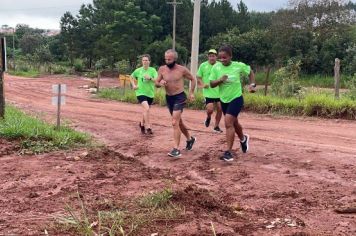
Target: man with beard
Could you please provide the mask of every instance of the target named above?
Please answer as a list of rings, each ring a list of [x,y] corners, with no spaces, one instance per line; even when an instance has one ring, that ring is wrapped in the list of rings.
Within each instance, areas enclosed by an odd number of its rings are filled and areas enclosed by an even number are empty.
[[[168,153],[169,156],[174,157],[180,157],[181,155],[179,148],[181,133],[185,136],[187,140],[186,145],[186,150],[192,150],[194,144],[196,140],[196,137],[191,136],[181,117],[182,115],[183,109],[186,103],[187,97],[184,91],[184,78],[185,78],[191,81],[191,86],[189,94],[189,100],[192,101],[195,99],[194,94],[196,80],[192,75],[187,68],[176,63],[178,56],[177,51],[170,49],[165,52],[165,61],[166,65],[160,67],[158,71],[158,77],[155,82],[157,87],[164,87],[166,91],[166,99],[168,108],[172,118],[174,145],[172,151]]]

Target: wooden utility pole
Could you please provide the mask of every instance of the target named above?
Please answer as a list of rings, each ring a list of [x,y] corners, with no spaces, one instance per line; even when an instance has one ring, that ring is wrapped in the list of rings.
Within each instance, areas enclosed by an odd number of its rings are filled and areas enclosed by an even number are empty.
[[[166,4],[170,4],[173,5],[173,31],[172,36],[173,38],[172,49],[175,50],[175,46],[176,32],[176,10],[177,4],[183,4],[180,2],[175,1],[177,0],[173,0],[173,2],[169,2]]]
[[[4,85],[4,73],[6,69],[6,39],[4,38],[0,38],[0,119],[3,119],[5,116],[5,104]]]
[[[194,7],[193,26],[192,39],[191,58],[191,72],[194,77],[195,77],[197,72],[198,66],[199,45],[200,25],[200,10],[201,0],[195,0],[194,3]],[[197,85],[195,88],[197,89]]]
[[[338,99],[339,99],[339,95],[340,81],[340,61],[337,57],[335,60],[334,72],[335,88],[335,98]]]

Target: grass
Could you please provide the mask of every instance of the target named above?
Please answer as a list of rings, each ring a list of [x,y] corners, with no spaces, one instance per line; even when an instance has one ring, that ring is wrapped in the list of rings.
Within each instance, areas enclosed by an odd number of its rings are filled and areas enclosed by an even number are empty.
[[[11,70],[7,72],[10,74],[10,75],[26,77],[35,78],[40,76],[40,72],[38,70],[32,69],[31,70],[25,71],[13,71]]]
[[[94,209],[88,209],[84,201],[79,193],[78,194],[79,210],[77,211],[69,205],[65,208],[66,214],[56,219],[56,229],[61,231],[61,233],[73,232],[77,235],[120,235],[124,236],[137,234],[146,227],[150,227],[151,224],[157,221],[167,221],[179,218],[183,210],[171,202],[171,200],[173,193],[171,189],[165,188],[163,190],[143,195],[133,200],[132,202],[124,203],[125,208],[106,211],[97,211]]]
[[[285,115],[304,116],[313,116],[327,118],[356,119],[356,101],[348,98],[347,94],[342,94],[341,99],[337,100],[334,99],[332,91],[326,91],[322,89],[317,90],[312,88],[306,90],[306,93],[303,98],[282,98],[270,95],[266,96],[263,95],[261,90],[254,94],[244,93],[245,109],[251,111],[264,114],[268,113]],[[129,89],[110,89],[102,89],[98,96],[102,98],[132,103],[137,103],[136,97],[133,91]],[[200,90],[196,94],[196,100],[187,104],[187,107],[193,109],[204,109],[205,107],[204,98]],[[159,88],[153,101],[157,104],[163,106],[165,105],[165,94],[163,90]]]
[[[75,131],[67,127],[63,127],[59,130],[56,130],[55,127],[33,117],[27,115],[21,111],[11,106],[6,106],[5,119],[0,121],[0,137],[6,138],[12,140],[20,140],[21,152],[22,153],[36,154],[61,149],[66,149],[88,145],[92,142],[88,134]]]
[[[334,88],[334,77],[330,76],[322,75],[301,75],[298,81],[303,87],[310,87],[329,88]],[[255,74],[255,79],[257,84],[260,85],[264,85],[265,83],[265,79],[266,73],[262,72],[259,72]],[[341,75],[340,82],[340,88],[347,88],[347,85],[351,78],[351,76]],[[274,78],[274,76],[273,71],[271,71],[269,80],[269,84],[270,86],[272,82]]]

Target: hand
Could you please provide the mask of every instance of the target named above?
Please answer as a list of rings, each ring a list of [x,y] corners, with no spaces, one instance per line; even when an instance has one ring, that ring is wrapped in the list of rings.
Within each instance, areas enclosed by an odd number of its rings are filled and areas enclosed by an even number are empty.
[[[220,79],[221,82],[224,82],[228,80],[228,75],[223,75]]]
[[[256,91],[256,84],[255,83],[251,83],[248,87],[248,91],[251,93],[255,93]]]
[[[137,90],[138,88],[138,86],[136,85],[134,85],[132,86],[133,90]]]
[[[166,81],[162,79],[159,83],[161,85],[159,86],[165,87],[167,83]]]
[[[146,74],[147,75],[144,75],[145,80],[151,80],[151,77],[150,76]]]
[[[209,88],[211,86],[209,84],[205,84],[204,83],[203,88]]]
[[[190,102],[193,102],[195,99],[195,97],[194,93],[190,93],[188,98]]]

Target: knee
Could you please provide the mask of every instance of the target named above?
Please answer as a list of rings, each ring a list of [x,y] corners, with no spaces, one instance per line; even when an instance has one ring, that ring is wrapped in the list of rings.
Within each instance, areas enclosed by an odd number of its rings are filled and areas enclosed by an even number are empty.
[[[212,114],[213,112],[213,108],[207,108],[207,112],[208,114]]]
[[[175,119],[172,119],[172,126],[174,127],[178,127],[180,122]]]
[[[234,123],[233,122],[229,120],[225,120],[225,127],[226,129],[233,128],[234,127]]]

